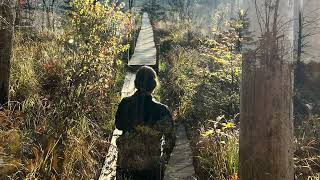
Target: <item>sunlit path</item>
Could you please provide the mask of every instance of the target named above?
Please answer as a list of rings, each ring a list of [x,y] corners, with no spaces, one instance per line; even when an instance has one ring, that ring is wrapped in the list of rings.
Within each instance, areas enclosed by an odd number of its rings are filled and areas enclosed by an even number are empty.
[[[137,41],[136,47],[134,53],[128,64],[130,66],[151,65],[155,65],[156,63],[156,49],[154,40],[154,36],[152,27],[150,23],[150,20],[147,13],[144,13],[142,19],[142,25]]]

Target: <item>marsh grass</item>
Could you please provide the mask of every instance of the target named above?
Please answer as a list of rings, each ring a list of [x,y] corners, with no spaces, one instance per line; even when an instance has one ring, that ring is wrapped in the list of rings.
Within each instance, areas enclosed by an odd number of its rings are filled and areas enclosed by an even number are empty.
[[[129,47],[122,42],[128,42],[132,27],[129,13],[123,13],[118,6],[110,6],[97,3],[93,4],[90,0],[79,0],[72,3],[72,16],[67,16],[64,31],[55,32],[17,31],[15,35],[10,82],[10,101],[4,108],[0,109],[0,179],[88,179],[97,178],[100,174],[108,148],[114,125],[114,116],[120,97],[120,93],[124,75],[124,69],[120,57]]]
[[[320,120],[319,116],[315,115],[308,119],[304,120],[301,127],[295,129],[295,156],[294,160],[295,164],[295,173],[296,179],[306,179],[309,177],[318,178],[320,170],[320,134],[319,130],[320,126]]]
[[[201,164],[199,168],[207,175],[209,175],[210,179],[222,179],[220,180],[238,179],[237,175],[238,171],[239,155],[239,135],[237,129],[230,128],[226,128],[222,127],[221,129],[217,128],[210,129],[206,130],[204,129],[200,130],[200,135],[198,141],[196,145],[199,154],[195,158]]]

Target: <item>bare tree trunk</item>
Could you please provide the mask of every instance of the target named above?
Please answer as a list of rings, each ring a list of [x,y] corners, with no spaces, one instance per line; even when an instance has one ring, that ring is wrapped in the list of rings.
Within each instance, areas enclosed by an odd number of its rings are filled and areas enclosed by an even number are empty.
[[[129,10],[131,13],[133,6],[133,1],[135,0],[129,0]]]
[[[54,32],[55,28],[55,10],[54,12],[55,4],[55,0],[52,0],[51,3],[50,7],[51,19],[51,28]]]
[[[43,5],[43,14],[45,11],[46,15],[46,26],[47,30],[50,29],[51,25],[50,16],[50,6],[49,2],[46,2],[46,0],[42,0],[43,4],[42,7]]]
[[[16,1],[8,0],[0,0],[0,105],[2,105],[8,102],[9,94],[9,84],[10,68],[10,64],[12,56],[13,33],[14,32],[15,10]]]
[[[320,42],[319,40],[320,36],[320,15],[319,17],[320,9],[320,1],[318,0],[299,0],[303,3],[300,4],[300,9],[302,12],[302,37],[301,35],[302,43],[302,54],[301,59],[303,63],[309,63],[313,61],[313,62],[320,63],[320,50],[319,52]]]
[[[300,9],[298,17],[298,33],[297,46],[297,50],[296,54],[297,57],[295,71],[295,88],[296,88],[300,85],[301,85],[304,80],[304,72],[303,67],[304,65],[302,61],[302,49],[303,43],[302,45],[303,27],[303,13]]]
[[[17,0],[16,12],[15,25],[20,25],[21,21],[21,15],[22,3],[21,5],[20,0]]]
[[[293,102],[292,104],[293,88],[292,63],[293,59],[293,27],[292,23],[293,13],[293,0],[270,0],[270,5],[264,0],[247,0],[246,4],[249,6],[248,13],[251,25],[249,29],[253,34],[255,43],[246,46],[247,51],[243,55],[243,68],[241,94],[240,127],[240,180],[294,180],[293,161]]]

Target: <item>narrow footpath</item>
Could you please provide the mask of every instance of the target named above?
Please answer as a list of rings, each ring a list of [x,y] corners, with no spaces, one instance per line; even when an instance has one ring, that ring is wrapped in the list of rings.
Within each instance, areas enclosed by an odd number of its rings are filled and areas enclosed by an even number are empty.
[[[179,124],[176,130],[176,139],[175,146],[172,153],[168,164],[165,171],[165,175],[164,180],[195,180],[195,172],[193,164],[192,156],[192,152],[190,146],[186,133],[185,128],[182,124]]]
[[[176,132],[176,145],[171,155],[169,163],[167,168],[165,172],[165,180],[186,180],[193,179],[194,174],[194,168],[192,162],[192,155],[191,150],[186,134],[184,127],[181,125],[179,125]],[[156,65],[156,49],[155,45],[154,40],[153,30],[147,13],[144,13],[142,19],[142,26],[138,37],[136,46],[135,51],[132,57],[128,63],[129,66],[141,66],[145,65],[154,66]],[[115,128],[112,138],[111,143],[108,154],[107,154],[104,166],[103,166],[99,180],[116,180],[116,172],[117,152],[118,154],[116,143],[117,138],[123,133],[119,130]],[[122,98],[132,95],[135,91],[134,82],[135,74],[131,72],[127,72],[125,78],[124,83],[121,94]]]

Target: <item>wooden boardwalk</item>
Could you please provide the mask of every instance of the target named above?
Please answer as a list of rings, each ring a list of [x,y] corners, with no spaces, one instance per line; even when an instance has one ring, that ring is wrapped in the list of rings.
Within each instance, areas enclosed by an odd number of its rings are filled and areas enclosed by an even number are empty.
[[[187,138],[186,132],[184,126],[181,124],[179,124],[176,131],[176,139],[175,146],[171,155],[169,162],[165,171],[165,175],[164,180],[195,180],[195,171],[194,169],[192,157],[193,157],[189,142]]]
[[[176,179],[183,180],[196,179],[193,178],[194,172],[192,161],[192,155],[188,140],[186,136],[185,129],[180,125],[177,130],[176,137],[176,145],[171,156],[168,167],[165,173],[165,180],[174,180]],[[131,59],[128,63],[129,66],[156,65],[156,49],[154,41],[153,31],[147,14],[144,12],[142,19],[142,27],[139,34],[137,42],[135,51]],[[123,133],[119,130],[115,129],[112,136],[111,145],[107,154],[104,166],[103,166],[99,180],[116,180],[116,170],[117,154],[116,139]],[[132,95],[136,90],[134,86],[135,74],[131,72],[127,72],[125,78],[124,83],[121,94],[122,98]]]
[[[129,61],[128,64],[130,66],[152,65],[156,65],[156,49],[154,40],[154,36],[152,27],[147,13],[144,13],[142,17],[142,24],[140,32],[137,41],[135,50],[133,55]]]

